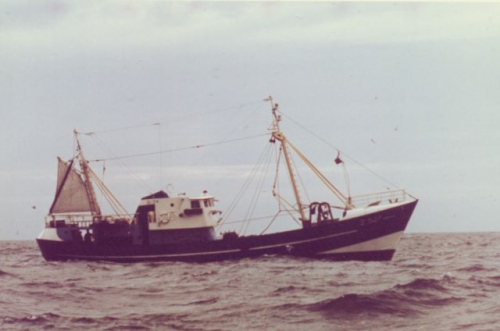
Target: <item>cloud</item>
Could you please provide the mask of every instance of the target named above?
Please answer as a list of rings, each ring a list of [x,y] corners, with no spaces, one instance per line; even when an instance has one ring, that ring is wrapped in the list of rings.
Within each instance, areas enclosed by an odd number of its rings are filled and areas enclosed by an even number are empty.
[[[314,3],[242,3],[142,1],[121,1],[51,1],[43,3],[34,2],[2,2],[2,42],[8,49],[19,48],[29,51],[38,48],[61,48],[56,51],[63,53],[94,52],[105,52],[113,47],[128,51],[135,49],[166,49],[173,53],[184,52],[196,53],[202,47],[204,52],[225,50],[229,52],[237,52],[243,49],[284,47],[301,44],[305,49],[333,43],[346,44],[409,43],[495,37],[500,37],[500,22],[496,19],[500,14],[500,5],[492,4],[372,3],[356,4]]]
[[[53,25],[63,18],[70,12],[70,8],[68,7],[66,2],[58,1],[15,1],[3,0],[0,5],[1,10],[0,15],[0,26],[4,34],[7,31],[27,31],[47,28]]]
[[[332,165],[338,148],[365,164],[371,169],[422,198],[421,210],[433,204],[445,210],[455,207],[447,200],[480,202],[493,195],[498,185],[496,149],[498,113],[499,3],[365,3],[253,2],[87,1],[34,1],[0,0],[0,60],[2,64],[0,84],[5,94],[0,102],[4,165],[0,178],[3,184],[2,200],[10,218],[15,217],[28,199],[29,213],[45,212],[55,188],[55,155],[72,156],[72,128],[96,130],[162,121],[162,128],[132,132],[124,138],[102,137],[117,156],[195,145],[264,132],[269,122],[267,105],[214,113],[207,111],[262,98],[270,93],[282,104],[282,110],[315,133],[338,146],[329,151],[319,147],[310,139],[295,139],[295,131],[283,126],[290,139],[343,188],[343,173]],[[112,170],[112,162],[107,162],[106,181],[119,198],[124,194],[134,208],[139,197],[173,182],[175,195],[179,191],[196,194],[206,189],[224,201],[230,201],[260,152],[253,142],[240,142],[233,150],[224,145],[222,153],[210,147],[203,151],[164,154],[163,184],[158,167],[146,167],[160,163],[158,155],[138,160],[130,159],[132,173],[148,184],[133,188],[132,175]],[[358,174],[365,177],[361,167],[348,166],[354,193],[364,193],[370,182],[359,179]],[[92,147],[83,143],[87,158],[92,159]],[[485,221],[494,219],[484,208]],[[13,197],[24,200],[12,204]]]

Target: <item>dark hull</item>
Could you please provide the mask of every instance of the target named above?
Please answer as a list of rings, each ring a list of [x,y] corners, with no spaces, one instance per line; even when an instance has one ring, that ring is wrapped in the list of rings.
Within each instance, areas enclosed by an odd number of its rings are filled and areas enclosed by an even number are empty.
[[[134,245],[126,243],[80,243],[48,240],[39,238],[37,241],[43,256],[47,260],[94,260],[124,262],[155,261],[172,261],[203,262],[254,257],[266,254],[273,255],[286,255],[315,258],[321,258],[342,261],[348,260],[379,261],[392,259],[398,241],[406,227],[417,202],[417,201],[340,222],[324,222],[307,228],[264,235],[222,239],[211,241],[156,245]]]

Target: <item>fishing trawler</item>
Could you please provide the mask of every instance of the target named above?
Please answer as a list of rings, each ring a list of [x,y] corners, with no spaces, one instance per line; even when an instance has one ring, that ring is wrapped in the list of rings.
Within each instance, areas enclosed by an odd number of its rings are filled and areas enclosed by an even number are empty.
[[[45,227],[36,240],[45,260],[93,260],[123,262],[148,261],[174,261],[201,262],[254,257],[264,255],[282,255],[343,261],[348,260],[375,261],[391,260],[413,212],[418,200],[400,189],[359,196],[345,195],[300,152],[287,138],[280,128],[282,117],[277,104],[269,96],[273,122],[269,129],[270,138],[269,143],[277,147],[289,180],[294,202],[287,202],[274,184],[272,194],[280,206],[277,215],[285,210],[287,216],[297,220],[300,226],[294,229],[256,235],[243,235],[235,231],[217,233],[218,228],[224,220],[216,206],[217,199],[206,192],[199,196],[178,195],[172,196],[162,190],[142,197],[134,214],[128,214],[120,203],[92,169],[84,155],[78,138],[79,134],[75,131],[77,153],[69,162],[58,158],[58,172],[56,194],[45,221]],[[298,156],[334,197],[340,202],[340,207],[325,201],[304,202],[300,194],[291,154]],[[98,187],[115,211],[112,215],[102,214],[93,185]],[[344,162],[337,156],[335,163]]]

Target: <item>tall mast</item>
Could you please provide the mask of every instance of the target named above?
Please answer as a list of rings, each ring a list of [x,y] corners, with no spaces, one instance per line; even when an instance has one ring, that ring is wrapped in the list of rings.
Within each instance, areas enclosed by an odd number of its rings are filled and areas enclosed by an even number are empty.
[[[298,187],[294,174],[292,166],[289,152],[287,144],[287,140],[285,136],[281,131],[279,125],[280,120],[281,122],[281,116],[276,113],[278,109],[278,104],[273,102],[271,95],[265,100],[271,102],[272,111],[274,118],[272,130],[272,137],[280,141],[289,175],[293,190],[298,209],[300,214],[300,219],[304,226],[307,221],[302,204],[299,192]]]
[[[88,161],[84,157],[78,137],[78,131],[74,130],[75,137],[77,145],[78,156],[80,167],[84,177],[84,182],[87,193],[92,215],[101,215],[100,207],[99,206],[92,183],[90,179],[90,169],[88,165]]]

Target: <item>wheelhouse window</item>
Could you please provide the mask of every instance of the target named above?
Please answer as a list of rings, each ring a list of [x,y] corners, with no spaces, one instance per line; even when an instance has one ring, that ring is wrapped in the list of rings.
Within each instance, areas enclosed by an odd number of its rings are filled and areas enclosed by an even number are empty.
[[[191,209],[199,209],[201,208],[200,201],[198,200],[191,200]]]
[[[204,202],[205,207],[212,207],[213,205],[213,199],[205,199]]]

